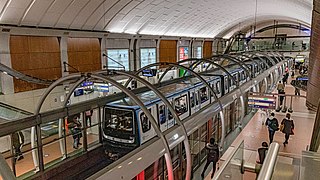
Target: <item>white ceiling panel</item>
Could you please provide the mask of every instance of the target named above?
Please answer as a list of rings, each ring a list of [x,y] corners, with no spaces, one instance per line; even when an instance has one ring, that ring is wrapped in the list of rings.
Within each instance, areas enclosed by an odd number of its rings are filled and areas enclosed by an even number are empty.
[[[311,25],[312,0],[0,0],[0,24],[10,24],[20,26],[26,25],[30,26],[88,30],[119,32],[166,35],[201,37],[213,37],[221,32],[237,25],[243,26],[255,24],[254,19],[260,20],[280,18]]]

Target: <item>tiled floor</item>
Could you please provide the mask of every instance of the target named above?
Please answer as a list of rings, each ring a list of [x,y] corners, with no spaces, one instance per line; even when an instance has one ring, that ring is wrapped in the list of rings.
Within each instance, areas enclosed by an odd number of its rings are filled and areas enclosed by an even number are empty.
[[[289,164],[292,163],[292,158],[289,156],[301,156],[301,151],[306,150],[310,142],[312,134],[314,121],[316,116],[315,112],[307,110],[306,104],[306,99],[302,97],[293,97],[293,113],[291,113],[295,126],[295,135],[290,136],[289,143],[286,147],[283,146],[284,138],[284,133],[277,131],[274,138],[274,142],[280,143],[280,154],[285,154],[290,157],[281,157],[278,161]],[[235,146],[238,142],[244,140],[245,144],[245,148],[244,157],[246,162],[253,163],[258,159],[257,150],[261,145],[263,141],[269,142],[268,133],[267,127],[264,124],[266,120],[266,115],[262,112],[258,111],[255,115],[246,126],[232,144],[231,146]],[[255,180],[256,176],[254,173],[245,173],[242,179],[249,180]],[[289,83],[285,88],[286,94],[294,95],[294,88]],[[280,124],[287,113],[275,112],[277,118]],[[287,106],[291,105],[290,104],[290,97],[287,101]],[[301,91],[301,95],[306,95],[305,91]],[[204,180],[210,180],[210,174]],[[291,78],[287,81],[290,82]],[[221,162],[220,166],[223,164]],[[286,178],[281,178],[283,180]]]

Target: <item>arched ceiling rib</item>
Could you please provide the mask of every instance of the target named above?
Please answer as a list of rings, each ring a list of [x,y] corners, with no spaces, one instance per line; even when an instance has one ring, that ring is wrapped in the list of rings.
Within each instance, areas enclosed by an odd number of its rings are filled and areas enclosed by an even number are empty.
[[[308,24],[311,24],[312,0],[208,0],[0,0],[0,24],[6,24],[20,26],[28,26],[58,28],[103,31],[107,31],[121,33],[132,33],[174,36],[209,37],[214,37],[221,32],[234,26],[238,23],[253,24],[255,19],[260,20],[264,17],[281,17],[285,19],[292,20]]]

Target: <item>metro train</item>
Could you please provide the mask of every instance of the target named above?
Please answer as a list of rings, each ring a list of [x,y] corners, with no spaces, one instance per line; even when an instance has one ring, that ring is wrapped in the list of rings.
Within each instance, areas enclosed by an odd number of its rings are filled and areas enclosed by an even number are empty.
[[[105,146],[108,151],[121,154],[128,152],[146,142],[157,135],[147,117],[140,107],[135,104],[131,99],[127,97],[107,104],[104,108],[103,124],[102,131]],[[214,97],[206,86],[199,80],[196,77],[188,76],[179,83],[174,83],[158,88],[166,97],[173,106],[178,116],[183,120],[192,115],[203,108],[216,101]],[[162,132],[166,131],[175,125],[176,123],[172,115],[166,106],[153,91],[146,91],[137,95],[155,118]],[[214,90],[218,98],[223,96],[236,89],[236,83],[224,72],[217,68],[200,73]],[[260,60],[248,60],[243,62],[249,67],[251,76],[255,77],[266,70],[274,64],[280,62],[280,57],[272,57],[274,62],[273,64],[269,58],[262,57]],[[242,68],[236,64],[232,64],[225,67],[237,82],[241,85],[250,79]],[[230,121],[231,114],[226,114],[227,133],[234,129],[240,116],[239,103],[235,102],[236,115],[235,120]],[[221,134],[221,124],[217,123],[215,138],[220,140]],[[282,72],[287,64],[282,67],[279,67]],[[225,113],[229,113],[227,109]]]

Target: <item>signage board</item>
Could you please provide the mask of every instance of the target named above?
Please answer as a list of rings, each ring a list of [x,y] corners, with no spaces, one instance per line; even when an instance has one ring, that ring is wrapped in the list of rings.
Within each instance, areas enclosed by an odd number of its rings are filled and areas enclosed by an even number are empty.
[[[248,98],[248,103],[249,107],[256,108],[271,109],[275,109],[276,107],[276,97],[270,96],[251,95],[249,95]]]

